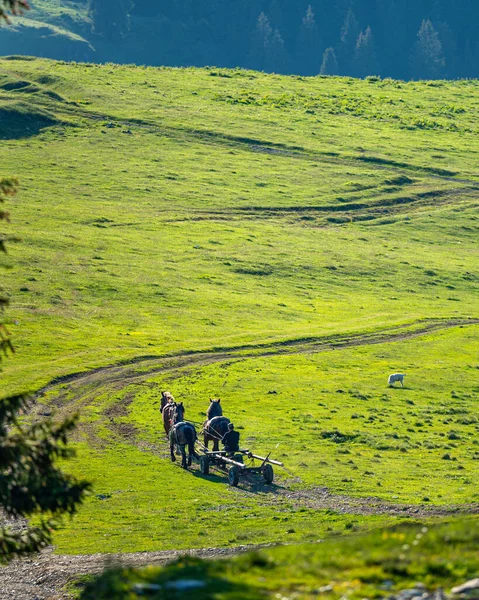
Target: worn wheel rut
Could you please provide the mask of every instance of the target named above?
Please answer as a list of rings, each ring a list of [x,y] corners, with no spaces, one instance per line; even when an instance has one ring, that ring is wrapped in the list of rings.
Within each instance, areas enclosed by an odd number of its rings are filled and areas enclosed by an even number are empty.
[[[220,347],[209,350],[179,352],[174,354],[140,356],[123,362],[83,372],[74,373],[56,378],[38,391],[37,395],[50,391],[61,385],[67,384],[73,390],[85,386],[94,387],[117,381],[128,383],[137,380],[143,380],[154,374],[176,370],[191,366],[202,366],[231,359],[243,359],[288,354],[315,353],[356,346],[396,342],[421,336],[441,330],[479,324],[479,317],[458,319],[428,319],[371,332],[363,333],[340,334],[328,336],[309,337],[228,347]]]

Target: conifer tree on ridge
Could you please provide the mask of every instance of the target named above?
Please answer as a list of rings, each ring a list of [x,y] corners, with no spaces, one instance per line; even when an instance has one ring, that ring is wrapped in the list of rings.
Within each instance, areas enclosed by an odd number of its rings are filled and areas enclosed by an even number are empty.
[[[413,50],[411,57],[411,69],[413,77],[417,79],[421,79],[425,78],[430,79],[439,78],[442,74],[445,64],[441,42],[438,33],[430,20],[424,19],[421,24]]]
[[[320,60],[320,44],[319,31],[316,22],[314,13],[311,5],[309,5],[304,16],[300,27],[296,45],[296,71],[303,75],[315,75],[318,71]]]
[[[363,78],[369,75],[377,75],[379,71],[378,63],[375,50],[371,28],[368,26],[365,32],[361,32],[358,37],[355,50],[353,65],[353,74],[358,77]]]
[[[320,73],[322,75],[338,75],[338,64],[335,53],[334,48],[330,47],[325,50],[323,54],[323,58]]]

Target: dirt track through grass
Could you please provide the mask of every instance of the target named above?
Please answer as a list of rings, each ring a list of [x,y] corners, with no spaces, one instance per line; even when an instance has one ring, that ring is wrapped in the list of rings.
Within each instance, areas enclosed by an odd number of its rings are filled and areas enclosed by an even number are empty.
[[[149,72],[146,76],[175,95],[171,98],[149,94],[131,69],[124,72],[124,82],[112,68],[110,73],[77,65],[67,78],[69,66],[43,63],[39,66],[72,81],[72,88],[55,89],[69,99],[68,103],[36,91],[27,100],[55,114],[59,124],[35,139],[30,131],[27,142],[12,142],[6,157],[14,156],[18,164],[36,164],[39,152],[52,167],[46,174],[36,168],[28,172],[37,187],[50,175],[60,182],[51,191],[55,199],[73,184],[71,194],[65,198],[65,222],[47,226],[51,234],[58,227],[59,235],[51,241],[52,253],[45,256],[45,264],[37,264],[38,272],[50,273],[50,264],[57,264],[59,250],[77,248],[79,255],[60,258],[59,272],[67,275],[53,286],[40,274],[24,294],[24,307],[19,320],[28,319],[35,305],[40,309],[31,322],[40,326],[37,339],[27,330],[29,357],[39,350],[45,355],[36,370],[49,369],[55,356],[72,356],[32,385],[37,389],[57,373],[73,373],[53,380],[42,389],[46,404],[37,403],[37,411],[49,410],[49,402],[62,413],[80,410],[84,416],[80,431],[92,455],[80,467],[89,473],[97,466],[98,491],[113,494],[108,500],[91,498],[82,525],[89,535],[82,538],[81,520],[68,535],[78,540],[71,552],[97,552],[100,547],[107,552],[127,549],[134,535],[140,536],[130,550],[162,548],[161,542],[146,546],[156,528],[164,535],[169,515],[160,520],[151,508],[162,489],[157,481],[142,487],[129,479],[131,470],[140,481],[159,473],[158,481],[172,478],[170,504],[189,479],[192,484],[195,473],[183,473],[169,464],[165,444],[146,432],[146,418],[153,416],[153,407],[144,420],[133,414],[147,407],[150,380],[171,381],[177,376],[179,396],[190,385],[188,404],[205,392],[188,375],[198,372],[208,384],[216,381],[210,372],[237,361],[246,379],[252,359],[271,356],[271,362],[286,360],[308,361],[315,353],[328,352],[322,365],[339,354],[333,350],[399,342],[447,329],[477,324],[479,320],[451,317],[477,315],[474,303],[475,266],[470,258],[475,224],[471,222],[478,191],[473,161],[475,124],[468,122],[474,107],[452,117],[460,129],[457,133],[439,129],[427,132],[408,122],[409,113],[421,115],[450,100],[439,90],[421,90],[427,105],[414,109],[416,93],[406,96],[405,108],[395,108],[408,131],[399,130],[395,122],[377,126],[364,110],[362,116],[325,113],[321,124],[301,109],[283,112],[274,107],[252,105],[258,118],[249,121],[249,109],[216,102],[211,77],[191,73],[191,88],[181,72]],[[466,503],[474,499],[474,485],[458,494],[459,480],[471,485],[475,471],[472,461],[475,411],[471,383],[454,385],[459,395],[451,397],[454,405],[464,403],[471,414],[439,412],[449,408],[451,388],[442,381],[433,389],[437,412],[425,414],[432,393],[415,398],[416,409],[399,403],[411,390],[397,390],[395,401],[383,406],[378,387],[371,391],[366,376],[354,384],[357,394],[349,399],[349,392],[315,389],[329,407],[321,406],[298,385],[298,414],[288,413],[288,426],[303,430],[304,455],[314,439],[316,452],[324,448],[320,434],[337,426],[348,433],[360,430],[371,444],[380,434],[388,448],[379,461],[368,443],[351,448],[359,469],[355,473],[349,457],[338,453],[346,448],[329,443],[328,463],[316,470],[291,455],[284,462],[291,465],[295,459],[297,472],[308,489],[296,490],[294,477],[269,490],[254,480],[231,492],[232,502],[257,494],[259,508],[273,513],[275,503],[296,505],[311,511],[341,511],[345,524],[351,515],[378,515],[426,517],[452,515],[459,509],[476,513],[478,506]],[[105,558],[70,557],[46,558],[43,566],[30,568],[40,582],[49,571],[80,572],[84,564],[92,571],[102,567]],[[449,362],[449,372],[463,374],[470,383],[475,373],[475,357],[455,363],[447,348],[436,356]],[[245,508],[239,515],[240,526],[279,531],[275,523]],[[434,479],[435,467],[444,472],[441,480],[447,505],[436,492],[422,491],[419,477]],[[390,495],[403,483],[394,469],[401,467],[412,478],[413,456],[416,461],[416,481],[402,497]],[[92,190],[83,187],[83,181],[94,181],[96,215],[79,213],[78,198],[83,197],[87,208]],[[258,99],[260,90],[279,89],[285,82],[259,76],[252,86]],[[225,483],[223,473],[216,481],[202,481],[196,492],[206,498]],[[23,80],[38,77],[36,65],[10,63],[7,70],[18,69]],[[157,232],[171,236],[170,257],[157,256]],[[180,276],[162,290],[156,261]],[[450,451],[454,460],[444,462],[440,459],[448,444],[452,427],[463,439]],[[75,306],[110,307],[110,311],[100,312],[94,324]],[[261,364],[262,373],[240,389],[247,391],[274,378]],[[63,324],[52,333],[60,345],[53,350],[44,344],[44,330],[52,331],[53,322]],[[408,227],[368,228],[368,241],[361,226],[384,225],[397,219],[409,220]],[[375,331],[322,336],[323,332],[348,331],[362,322]],[[395,364],[400,343],[386,357],[379,357],[377,373],[386,364]],[[113,529],[122,537],[113,548],[101,540]],[[313,404],[311,420],[301,421],[305,396]],[[373,94],[390,94],[393,99],[406,94],[406,90],[396,91],[389,85]],[[115,244],[120,237],[140,252],[131,255]],[[336,95],[341,82],[323,82],[316,89],[324,96],[323,83]],[[407,352],[401,363],[409,374],[409,364],[421,366],[421,360],[408,358]],[[309,365],[302,365],[305,371],[291,370],[291,381],[305,378]],[[283,396],[266,396],[272,388],[262,388],[262,398],[282,404]],[[83,245],[63,240],[66,229],[79,240],[89,240]],[[42,597],[34,585],[25,596],[13,593],[12,598]],[[281,536],[286,527],[301,525],[302,513],[281,527]],[[367,412],[363,421],[348,421],[352,411]],[[220,221],[235,220],[235,231],[225,232]],[[133,297],[132,292],[148,281],[155,281],[155,288],[142,289]],[[246,543],[226,540],[205,540],[207,545]],[[118,218],[134,208],[130,223],[118,223]],[[93,338],[97,322],[105,326],[103,337]],[[201,527],[202,513],[188,535],[195,536]],[[407,411],[418,413],[406,424],[399,419]],[[67,552],[66,534],[57,540],[61,552]],[[425,424],[423,433],[416,421],[432,418],[435,426]],[[190,222],[176,230],[177,221],[211,221],[205,225]],[[366,475],[368,485],[360,489],[352,484]],[[41,322],[40,310],[55,317],[52,322]],[[451,315],[450,319],[414,319],[432,315]],[[187,548],[199,547],[202,538],[192,537]],[[456,88],[466,104],[470,83],[465,89]],[[280,244],[265,247],[259,240],[282,240]],[[142,561],[151,562],[157,553],[141,553]],[[193,494],[184,505],[183,514],[190,514]],[[98,168],[98,157],[105,156],[104,176]],[[106,236],[108,248],[99,248],[96,241]],[[231,81],[227,85],[238,92],[244,85]],[[374,310],[354,315],[353,306]],[[45,251],[43,238],[31,252]],[[94,350],[82,354],[85,338]],[[213,347],[217,340],[229,340],[229,346]],[[383,327],[404,320],[411,324],[398,327]],[[171,537],[171,548],[180,548],[179,538]],[[402,440],[389,439],[397,426]],[[183,277],[189,271],[211,278]],[[184,333],[175,331],[177,321],[186,325]],[[156,354],[145,355],[152,351],[141,340],[150,340]],[[77,373],[73,371],[111,363],[107,366]],[[70,154],[80,159],[76,163],[62,160]],[[33,257],[26,253],[25,266],[30,269]],[[105,477],[114,468],[119,469],[117,478]],[[115,236],[113,227],[121,227],[124,236]],[[20,94],[12,91],[7,98],[17,101]],[[381,100],[376,116],[391,117],[383,113]],[[333,310],[326,300],[339,299]],[[224,498],[217,495],[214,500],[220,508]],[[264,537],[241,538],[250,541],[264,541]],[[385,475],[395,472],[392,486]],[[431,506],[423,503],[423,496],[430,496]],[[197,315],[190,310],[201,300]],[[162,553],[164,559],[175,555],[174,551]],[[253,303],[260,294],[264,306]],[[203,316],[211,317],[212,324],[203,323]],[[110,189],[111,179],[121,191]],[[143,322],[137,321],[138,313],[146,315]],[[234,414],[242,419],[237,402]],[[64,292],[74,288],[74,299]],[[356,352],[366,354],[374,350],[365,348]],[[331,387],[326,375],[321,385]],[[296,188],[296,179],[303,182],[301,190]],[[64,169],[72,169],[64,182]],[[267,540],[280,540],[277,532]],[[377,493],[388,499],[369,498]],[[119,363],[118,358],[138,356]],[[21,272],[17,288],[24,285]],[[242,295],[226,296],[238,289]],[[250,294],[251,304],[241,304]],[[252,317],[262,325],[252,327]],[[292,250],[283,257],[283,246]],[[206,96],[195,92],[211,89]],[[25,195],[34,193],[33,183]],[[342,224],[363,221],[344,228]],[[303,337],[311,332],[321,337]],[[344,387],[341,376],[336,387]],[[123,170],[110,169],[118,163]],[[28,564],[22,574],[28,578]],[[165,346],[173,337],[176,344]],[[310,263],[311,271],[301,270]],[[389,291],[400,297],[389,298]],[[43,214],[52,212],[46,205]],[[398,411],[389,419],[391,409]],[[254,404],[248,417],[254,416]],[[128,197],[128,204],[118,201]],[[343,299],[336,292],[345,291]]]
[[[175,354],[152,356],[140,356],[124,362],[84,372],[70,374],[53,380],[37,392],[37,396],[54,389],[58,386],[68,384],[72,390],[79,390],[84,386],[102,386],[112,382],[130,383],[144,378],[153,374],[176,370],[193,365],[205,365],[234,358],[245,359],[254,357],[285,354],[314,353],[347,347],[396,342],[421,336],[440,330],[477,324],[479,319],[464,319],[424,320],[419,322],[371,332],[308,338],[303,338],[230,347],[220,347],[204,351],[187,351]],[[140,365],[142,370],[138,372]]]
[[[53,402],[61,414],[67,414],[81,409],[102,393],[112,390],[118,391],[132,384],[141,384],[154,375],[187,369],[192,366],[200,367],[233,359],[240,360],[278,355],[309,354],[359,346],[399,342],[447,329],[477,324],[479,319],[426,320],[372,332],[287,340],[279,342],[269,342],[226,348],[218,348],[207,351],[194,351],[162,356],[143,356],[121,363],[81,373],[74,373],[54,380],[37,393],[37,397],[49,392],[59,391]],[[290,484],[295,483],[294,478],[286,481],[280,486],[267,486],[253,478],[244,480],[242,494],[258,493],[277,495],[300,506],[322,510],[331,509],[345,513],[363,515],[386,515],[420,517],[448,515],[460,511],[478,513],[478,504],[462,505],[448,505],[437,507],[389,503],[376,498],[360,498],[330,493],[326,487],[317,487],[306,490],[292,490]],[[130,392],[101,413],[100,419],[120,442],[134,445],[143,451],[168,459],[167,443],[150,443],[140,439],[134,426],[128,423],[117,422],[117,418],[128,415],[133,397]],[[95,427],[88,423],[81,423],[81,427],[93,444],[100,443],[95,434]],[[33,412],[41,412],[44,408],[39,402]]]
[[[479,319],[452,319],[438,320],[432,319],[371,332],[296,339],[220,348],[202,351],[190,351],[161,356],[140,356],[124,362],[79,373],[74,373],[55,379],[37,392],[36,398],[53,391],[55,410],[64,415],[79,411],[91,403],[94,398],[114,390],[118,392],[132,384],[142,384],[152,376],[183,371],[192,367],[201,367],[234,359],[238,360],[281,355],[310,354],[367,345],[399,342],[447,329],[477,324]],[[166,445],[147,443],[139,439],[135,425],[116,421],[120,417],[127,416],[133,397],[128,393],[98,415],[103,423],[120,441],[135,445],[145,451],[167,458],[168,452]],[[103,445],[91,423],[80,423],[80,429],[85,432],[93,445]],[[249,490],[260,491],[270,491],[267,486],[258,485],[252,480]],[[294,501],[311,507],[311,502],[300,494]],[[320,508],[332,508],[338,503],[334,500],[322,502]],[[385,505],[377,514],[397,514],[396,504],[390,513]],[[33,412],[43,414],[44,407],[38,402]],[[374,510],[369,512],[366,506],[366,512],[362,508],[358,514],[376,514]]]

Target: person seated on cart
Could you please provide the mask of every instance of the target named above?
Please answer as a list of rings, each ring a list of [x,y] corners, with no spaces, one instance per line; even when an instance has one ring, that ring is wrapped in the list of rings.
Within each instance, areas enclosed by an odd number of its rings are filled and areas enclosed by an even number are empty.
[[[228,426],[228,430],[222,438],[222,442],[224,446],[225,451],[232,454],[240,450],[239,443],[240,433],[234,429],[234,424],[229,422]]]

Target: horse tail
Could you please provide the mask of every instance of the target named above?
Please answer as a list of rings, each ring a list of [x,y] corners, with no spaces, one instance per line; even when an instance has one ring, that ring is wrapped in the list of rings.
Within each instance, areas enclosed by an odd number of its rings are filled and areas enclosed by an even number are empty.
[[[190,455],[196,456],[195,447],[194,447],[197,437],[195,428],[192,425],[184,428],[184,433],[185,437],[188,447],[188,452],[190,456],[192,456]]]

